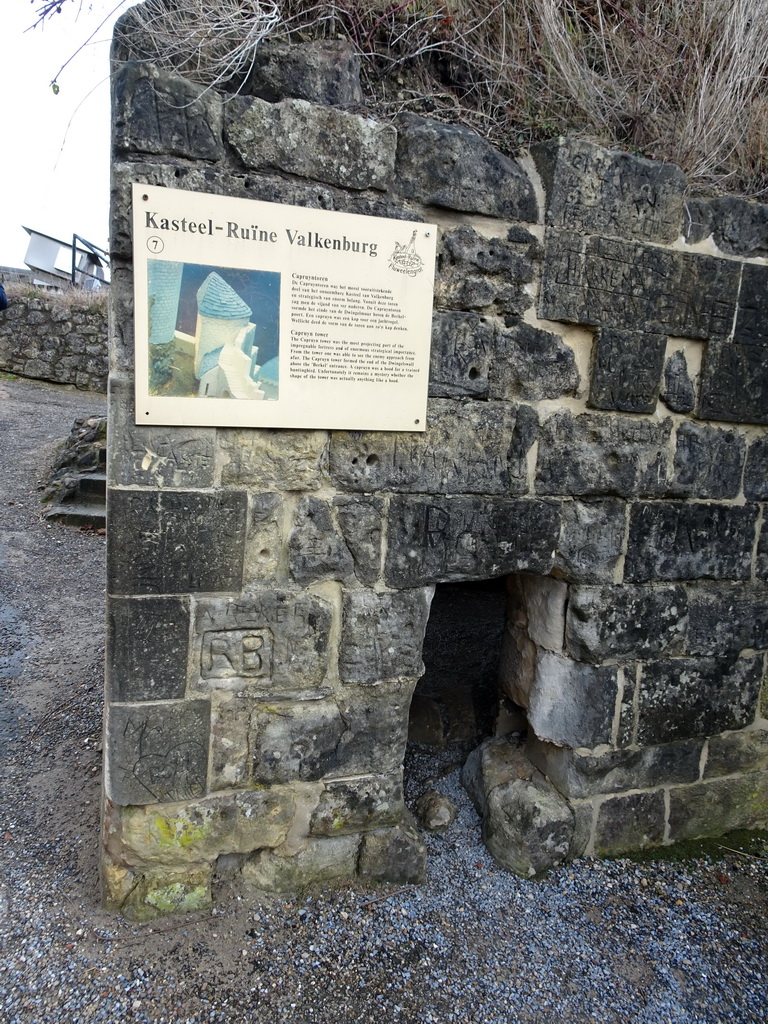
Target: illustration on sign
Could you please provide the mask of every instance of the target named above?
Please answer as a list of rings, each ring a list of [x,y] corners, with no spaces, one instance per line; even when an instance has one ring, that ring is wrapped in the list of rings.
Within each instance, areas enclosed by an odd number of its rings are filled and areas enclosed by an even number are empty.
[[[421,431],[425,428],[436,232],[435,226],[209,195],[137,184],[133,186],[137,422],[161,424],[364,429]]]

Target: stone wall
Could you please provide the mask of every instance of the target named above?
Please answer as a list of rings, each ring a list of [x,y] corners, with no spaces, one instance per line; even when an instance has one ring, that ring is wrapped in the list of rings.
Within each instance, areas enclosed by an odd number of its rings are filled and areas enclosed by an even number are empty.
[[[606,854],[764,823],[768,818],[768,726],[760,711],[768,644],[768,436],[768,267],[765,261],[766,208],[740,201],[689,202],[679,169],[577,141],[555,141],[513,161],[467,130],[403,114],[387,127],[343,108],[359,102],[352,57],[333,48],[331,77],[317,76],[318,46],[275,54],[268,85],[284,82],[282,94],[223,99],[145,64],[125,64],[115,79],[110,468],[109,621],[103,878],[107,903],[137,917],[206,904],[214,872],[237,872],[260,887],[277,889],[358,874],[368,879],[419,880],[425,848],[403,805],[402,771],[411,695],[422,670],[422,645],[434,583],[507,577],[508,606],[499,682],[498,733],[470,758],[466,776],[496,858],[527,875],[581,853]],[[133,331],[129,184],[134,182],[440,224],[427,433],[136,427],[132,419]],[[504,709],[522,709],[529,723],[525,745],[503,736]]]
[[[0,369],[29,378],[75,385],[82,389],[105,392],[107,388],[108,360],[108,328],[106,299],[67,294],[59,295],[42,293],[35,295],[28,290],[10,289],[8,309],[0,313]]]

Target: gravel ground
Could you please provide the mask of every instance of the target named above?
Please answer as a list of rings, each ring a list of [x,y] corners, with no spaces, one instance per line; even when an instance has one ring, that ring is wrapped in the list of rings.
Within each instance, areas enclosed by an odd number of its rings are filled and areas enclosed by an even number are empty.
[[[451,755],[410,758],[411,798],[431,779],[461,810],[448,832],[428,837],[429,875],[423,887],[371,889],[356,885],[290,897],[261,895],[221,882],[213,913],[134,927],[98,908],[97,859],[104,575],[104,538],[41,521],[36,485],[50,459],[54,439],[66,437],[75,416],[101,412],[103,398],[52,386],[0,379],[0,446],[5,483],[0,502],[0,742],[2,746],[0,849],[0,1022],[18,1024],[132,1021],[159,1024],[388,1021],[499,1024],[510,1022],[763,1022],[768,1014],[768,859],[719,850],[712,859],[648,863],[579,861],[537,882],[522,881],[499,871],[481,845],[477,817],[462,791]]]

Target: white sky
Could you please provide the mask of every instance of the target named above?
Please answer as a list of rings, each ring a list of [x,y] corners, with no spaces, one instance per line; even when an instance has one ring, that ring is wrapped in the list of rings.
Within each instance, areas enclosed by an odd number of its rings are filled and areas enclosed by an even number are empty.
[[[34,20],[38,0],[3,0],[2,53],[0,64],[0,265],[22,267],[28,240],[22,224],[68,241],[74,232],[104,248],[108,241],[109,171],[109,108],[108,55],[112,24],[119,14],[137,1],[129,0],[121,6],[118,0],[68,0],[46,26],[25,32]],[[59,77],[60,93],[55,96],[49,84],[60,68],[111,11],[120,8]]]

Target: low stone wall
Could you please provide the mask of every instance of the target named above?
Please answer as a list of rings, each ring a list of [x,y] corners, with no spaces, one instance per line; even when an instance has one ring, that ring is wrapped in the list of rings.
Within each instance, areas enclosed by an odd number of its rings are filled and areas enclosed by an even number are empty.
[[[27,289],[16,289],[11,286],[8,290],[10,303],[8,309],[0,313],[0,369],[29,378],[74,385],[81,389],[106,392],[108,368],[108,322],[106,297],[92,297],[82,294],[33,294]]]
[[[424,870],[425,848],[403,805],[403,762],[412,692],[423,671],[422,645],[435,584],[506,577],[507,608],[499,680],[497,733],[470,761],[466,775],[495,857],[527,875],[569,856],[613,853],[765,823],[768,818],[768,725],[760,710],[768,646],[768,484],[768,268],[758,239],[767,208],[743,202],[689,203],[680,169],[578,141],[553,141],[514,161],[469,131],[406,114],[386,125],[338,109],[339,98],[310,91],[231,102],[146,66],[128,64],[115,78],[109,592],[110,596],[103,873],[107,903],[137,917],[206,905],[214,870],[236,872],[260,887],[278,889],[357,874],[369,879],[416,881]],[[133,284],[129,185],[137,182],[440,225],[427,431],[422,434],[136,426],[133,405]],[[525,746],[505,736],[505,704],[528,719]],[[545,823],[538,837],[519,834],[524,823]]]

